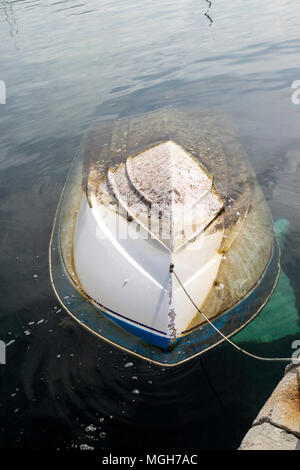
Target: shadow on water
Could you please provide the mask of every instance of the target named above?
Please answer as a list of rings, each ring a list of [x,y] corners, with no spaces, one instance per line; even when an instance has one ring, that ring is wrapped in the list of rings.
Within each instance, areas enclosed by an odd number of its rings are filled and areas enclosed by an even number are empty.
[[[107,449],[201,449],[236,448],[261,407],[282,375],[283,365],[261,363],[242,356],[227,345],[222,345],[184,365],[170,369],[157,367],[123,353],[99,340],[76,324],[59,308],[53,304],[49,285],[48,300],[39,304],[39,312],[46,312],[37,316],[35,303],[15,315],[19,321],[19,331],[15,343],[8,348],[7,365],[1,371],[2,395],[1,448],[69,448],[84,445]],[[289,350],[292,339],[288,337],[271,344],[240,344],[246,348],[261,355],[272,356],[277,349]],[[30,311],[32,322],[27,323]],[[202,361],[207,374],[203,370]]]

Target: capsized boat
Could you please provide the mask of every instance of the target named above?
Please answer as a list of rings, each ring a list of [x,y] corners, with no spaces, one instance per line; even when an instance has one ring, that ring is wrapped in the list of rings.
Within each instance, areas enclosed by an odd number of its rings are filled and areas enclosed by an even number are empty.
[[[56,214],[49,251],[51,280],[58,299],[73,318],[96,335],[126,351],[158,364],[173,365],[183,362],[219,344],[223,339],[204,318],[201,312],[227,337],[234,335],[255,317],[270,298],[278,279],[279,271],[279,249],[274,235],[271,214],[257,181],[227,116],[219,112],[187,110],[171,108],[129,117],[96,122],[83,140],[80,150],[72,165]]]

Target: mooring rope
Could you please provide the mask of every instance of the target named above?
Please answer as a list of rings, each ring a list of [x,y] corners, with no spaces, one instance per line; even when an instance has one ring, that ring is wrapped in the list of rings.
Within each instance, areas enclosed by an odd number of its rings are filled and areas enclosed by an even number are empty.
[[[203,317],[216,332],[218,332],[221,337],[230,344],[236,349],[240,352],[246,355],[255,359],[263,361],[276,362],[291,362],[294,364],[300,364],[300,358],[278,358],[262,357],[251,353],[247,351],[240,347],[232,341],[219,330],[209,319],[198,307],[185,288],[174,269],[174,264],[171,264],[169,270],[170,273],[173,273],[179,284],[185,293],[196,309]]]

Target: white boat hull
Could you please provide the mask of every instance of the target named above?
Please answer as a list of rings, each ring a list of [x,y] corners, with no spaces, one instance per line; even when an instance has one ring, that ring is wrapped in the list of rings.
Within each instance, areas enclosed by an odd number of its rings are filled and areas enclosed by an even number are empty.
[[[111,317],[125,326],[140,328],[151,335],[163,337],[167,345],[177,340],[189,326],[197,312],[169,271],[170,264],[174,264],[185,286],[194,298],[197,305],[201,306],[213,285],[222,257],[218,252],[223,235],[223,230],[212,233],[203,232],[194,242],[183,247],[175,252],[171,252],[154,239],[142,228],[138,230],[135,221],[129,223],[114,210],[109,210],[92,201],[92,209],[84,196],[81,202],[74,235],[74,261],[77,277],[85,293],[98,304],[104,307]],[[157,338],[153,337],[153,343],[157,344]],[[173,321],[171,313],[175,313]]]

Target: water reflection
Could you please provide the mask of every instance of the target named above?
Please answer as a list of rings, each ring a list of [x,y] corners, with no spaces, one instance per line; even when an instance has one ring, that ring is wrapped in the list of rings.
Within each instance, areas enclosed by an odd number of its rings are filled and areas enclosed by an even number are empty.
[[[208,7],[205,13],[204,14],[207,18],[209,21],[209,25],[210,27],[213,23],[213,20],[210,15],[209,12],[210,14],[211,5],[212,7],[212,2],[210,0],[206,0],[207,4],[208,2]]]
[[[10,36],[15,42],[15,39],[18,33],[18,26],[12,3],[6,0],[1,0],[0,3],[0,11],[1,11],[6,22],[8,26]]]

